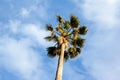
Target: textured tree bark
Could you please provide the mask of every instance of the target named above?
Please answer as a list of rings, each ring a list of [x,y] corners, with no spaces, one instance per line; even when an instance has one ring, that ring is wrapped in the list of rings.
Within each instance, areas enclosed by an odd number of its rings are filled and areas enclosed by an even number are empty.
[[[65,44],[62,44],[61,47],[61,53],[59,57],[57,70],[56,72],[56,76],[55,80],[62,80],[62,76],[63,66],[64,56]]]

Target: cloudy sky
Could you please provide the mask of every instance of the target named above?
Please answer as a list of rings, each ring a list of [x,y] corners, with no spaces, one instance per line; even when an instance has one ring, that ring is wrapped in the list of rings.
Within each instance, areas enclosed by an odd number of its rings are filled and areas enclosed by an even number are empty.
[[[47,56],[46,47],[52,45],[52,43],[46,42],[43,38],[49,34],[49,33],[45,31],[45,24],[48,23],[52,23],[54,26],[57,25],[56,16],[56,14],[59,14],[66,19],[69,19],[71,13],[77,16],[78,16],[82,25],[87,25],[89,30],[87,35],[85,37],[86,39],[85,46],[82,51],[81,55],[80,55],[75,59],[70,60],[64,63],[63,80],[120,80],[120,42],[119,44],[120,38],[120,2],[119,0],[62,0],[0,0],[0,80],[54,80],[57,66],[57,57],[52,59]]]

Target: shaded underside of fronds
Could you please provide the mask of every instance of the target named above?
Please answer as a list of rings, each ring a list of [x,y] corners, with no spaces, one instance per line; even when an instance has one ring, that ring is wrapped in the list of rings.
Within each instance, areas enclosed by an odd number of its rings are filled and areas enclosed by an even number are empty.
[[[79,34],[84,35],[86,34],[88,30],[86,26],[83,26],[79,28]]]
[[[73,28],[77,28],[80,24],[79,20],[77,19],[79,18],[73,15],[71,15],[70,19],[71,27]]]

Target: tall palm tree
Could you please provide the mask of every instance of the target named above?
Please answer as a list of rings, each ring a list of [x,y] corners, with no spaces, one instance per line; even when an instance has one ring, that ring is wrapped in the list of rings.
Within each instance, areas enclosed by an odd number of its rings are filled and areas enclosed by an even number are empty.
[[[51,27],[53,26],[49,24],[49,26],[47,23],[46,28],[46,30],[50,31],[51,34],[49,34],[51,35],[44,38],[49,41],[54,41],[55,43],[55,45],[47,48],[48,54],[51,57],[59,56],[58,65],[56,73],[56,77],[55,80],[62,80],[63,63],[63,62],[69,59],[77,57],[79,53],[80,55],[81,51],[82,46],[83,48],[84,42],[85,38],[84,40],[81,36],[81,35],[85,35],[86,34],[88,30],[86,26],[81,26],[79,20],[77,19],[79,18],[73,15],[70,16],[70,20],[65,20],[60,16],[59,15],[57,16],[58,24],[56,28]]]

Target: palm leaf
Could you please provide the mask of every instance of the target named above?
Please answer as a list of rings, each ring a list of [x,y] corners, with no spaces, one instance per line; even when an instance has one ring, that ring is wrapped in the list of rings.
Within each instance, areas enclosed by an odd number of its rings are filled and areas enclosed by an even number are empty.
[[[73,34],[75,35],[79,33],[79,30],[78,29],[74,29],[72,33]]]
[[[69,21],[67,19],[64,23],[64,29],[66,29],[66,30],[70,28],[71,26]]]
[[[52,41],[53,39],[53,37],[52,36],[48,36],[43,39],[46,39],[48,41]]]
[[[59,15],[57,15],[57,19],[59,23],[63,23],[63,20],[61,16]]]
[[[55,35],[53,36],[48,36],[43,39],[46,39],[48,41],[57,41],[57,36]]]
[[[57,31],[62,34],[64,32],[63,28],[59,25],[56,27],[56,31]]]
[[[84,43],[85,39],[79,37],[76,39],[76,43],[79,47],[83,47],[84,45]]]
[[[48,56],[53,57],[54,57],[58,54],[55,53],[56,47],[49,47],[47,48],[48,54]]]
[[[81,54],[79,53],[81,53],[81,49],[77,47],[76,49],[77,53]]]
[[[70,19],[71,27],[73,28],[77,28],[80,24],[79,20],[77,19],[79,18],[73,15],[71,15]]]
[[[76,48],[69,48],[68,50],[70,58],[74,58],[78,56],[78,51],[77,53]]]
[[[60,55],[61,50],[60,47],[56,47],[55,53],[58,55]]]
[[[46,24],[46,30],[51,31],[53,31],[53,29],[52,25],[48,24]]]
[[[84,35],[86,34],[88,30],[86,26],[83,26],[79,28],[79,34]]]
[[[62,36],[66,36],[67,34],[67,33],[62,27],[58,26],[56,29]]]

